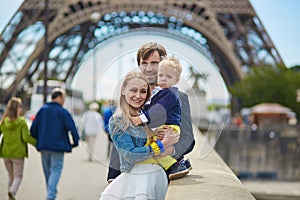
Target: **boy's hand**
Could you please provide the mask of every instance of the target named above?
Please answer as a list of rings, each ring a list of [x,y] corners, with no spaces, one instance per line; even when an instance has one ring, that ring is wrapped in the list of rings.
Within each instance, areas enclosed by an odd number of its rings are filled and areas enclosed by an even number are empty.
[[[134,125],[137,126],[142,124],[142,120],[138,117],[131,117],[131,120]]]

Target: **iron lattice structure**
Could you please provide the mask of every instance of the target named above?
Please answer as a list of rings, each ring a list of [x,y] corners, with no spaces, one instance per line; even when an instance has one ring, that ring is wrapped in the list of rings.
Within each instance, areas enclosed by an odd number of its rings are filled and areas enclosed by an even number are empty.
[[[136,31],[142,28],[147,28],[153,31],[166,30],[172,30],[170,34],[175,33],[194,41],[209,52],[212,58],[219,68],[222,76],[228,86],[243,78],[245,70],[254,65],[266,64],[284,64],[280,56],[253,8],[248,0],[147,0],[143,1],[139,0],[51,0],[45,10],[46,0],[25,0],[2,32],[0,40],[0,68],[2,93],[0,102],[5,102],[13,95],[17,95],[28,90],[36,79],[43,77],[44,58],[47,54],[48,77],[54,77],[67,82],[71,80],[77,71],[84,56],[99,43],[129,31]],[[96,13],[100,14],[98,19],[91,20],[91,16]],[[49,45],[45,49],[45,34]],[[45,23],[45,13],[49,21]],[[48,24],[46,30],[44,24]]]

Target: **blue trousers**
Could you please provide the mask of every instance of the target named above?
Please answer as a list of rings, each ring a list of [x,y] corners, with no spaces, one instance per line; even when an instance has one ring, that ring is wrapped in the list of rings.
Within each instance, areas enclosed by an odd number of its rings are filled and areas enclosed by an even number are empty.
[[[64,160],[64,152],[60,152],[46,151],[42,150],[44,151],[41,151],[42,164],[46,182],[47,190],[47,199],[51,200],[55,200],[57,192],[57,187],[61,174],[63,166]]]

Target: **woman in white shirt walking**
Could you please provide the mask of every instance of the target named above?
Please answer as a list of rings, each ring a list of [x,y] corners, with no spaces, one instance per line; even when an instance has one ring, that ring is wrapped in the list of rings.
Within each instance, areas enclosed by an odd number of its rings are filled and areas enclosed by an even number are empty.
[[[84,113],[81,119],[81,131],[83,131],[86,137],[87,146],[89,155],[88,161],[92,161],[93,154],[95,141],[96,137],[98,132],[103,129],[103,119],[101,115],[98,111],[99,109],[99,105],[95,102],[94,102],[89,105],[89,110]]]

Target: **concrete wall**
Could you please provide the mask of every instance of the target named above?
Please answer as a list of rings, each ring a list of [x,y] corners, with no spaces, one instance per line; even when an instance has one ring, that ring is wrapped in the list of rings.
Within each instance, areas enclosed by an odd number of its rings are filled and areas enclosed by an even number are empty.
[[[194,150],[184,158],[189,158],[191,162],[193,168],[187,176],[183,178],[171,181],[168,191],[166,200],[197,200],[201,199],[210,200],[217,200],[221,199],[228,200],[251,200],[255,199],[244,185],[240,181],[220,157],[207,142],[205,137],[198,131],[194,131],[196,142]]]

